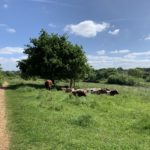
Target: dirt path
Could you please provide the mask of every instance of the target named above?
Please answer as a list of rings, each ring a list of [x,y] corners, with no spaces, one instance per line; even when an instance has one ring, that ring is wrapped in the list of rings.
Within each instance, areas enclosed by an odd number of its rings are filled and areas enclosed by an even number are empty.
[[[9,148],[8,149],[9,145],[9,138],[8,133],[6,127],[7,122],[6,119],[6,109],[5,105],[6,107],[5,100],[5,90],[8,84],[6,81],[3,83],[3,87],[1,88],[0,89],[0,150],[8,150]]]

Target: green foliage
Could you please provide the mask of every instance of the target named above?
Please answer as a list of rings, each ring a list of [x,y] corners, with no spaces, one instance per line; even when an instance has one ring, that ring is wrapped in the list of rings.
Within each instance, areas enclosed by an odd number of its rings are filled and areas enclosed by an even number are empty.
[[[95,72],[97,72],[96,77],[98,79],[107,79],[110,75],[114,75],[117,74],[117,70],[114,68],[110,68],[106,69],[100,69]]]
[[[146,77],[146,82],[150,82],[150,75]]]
[[[0,86],[2,86],[3,80],[3,74],[1,66],[1,63],[0,66]]]
[[[3,75],[5,76],[5,79],[9,79],[20,78],[21,76],[19,71],[3,71]]]
[[[96,70],[92,68],[91,68],[89,73],[87,77],[86,77],[84,81],[91,82],[99,82],[103,83],[108,81],[108,83],[118,84],[125,85],[132,85],[139,84],[143,85],[146,84],[148,83],[145,83],[150,81],[149,79],[150,77],[150,69],[148,68],[140,68],[130,69],[116,68],[118,69],[112,68],[105,68]],[[145,82],[143,81],[147,81]]]
[[[0,86],[2,86],[2,82],[3,83],[1,79],[0,80]]]
[[[2,68],[0,63],[0,72],[2,72]]]
[[[143,72],[144,74],[143,69],[137,68],[134,69],[129,69],[128,71],[128,75],[131,76],[138,77],[139,78],[143,77]]]
[[[84,81],[89,82],[98,82],[96,75],[97,76],[95,69],[94,71],[94,68],[90,67],[89,67],[89,70],[87,75],[84,80]]]
[[[88,70],[87,58],[86,57],[82,47],[77,45],[73,45],[69,40],[68,42],[68,37],[65,35],[60,36],[56,34],[51,34],[49,35],[46,31],[42,30],[41,31],[39,37],[30,40],[30,44],[28,44],[26,49],[24,50],[24,54],[28,55],[27,59],[22,60],[18,62],[18,66],[21,71],[23,77],[38,76],[42,78],[47,78],[55,80],[56,79],[78,79],[83,78]]]
[[[107,79],[110,75],[114,75],[118,73],[116,69],[114,68],[102,69],[96,70],[92,68],[91,67],[87,78],[85,78],[85,81],[90,82],[96,82],[97,83],[101,80]]]
[[[126,85],[130,85],[131,86],[136,85],[136,82],[134,78],[129,76],[123,75],[113,75],[109,76],[109,77],[107,81],[107,83],[112,84]]]

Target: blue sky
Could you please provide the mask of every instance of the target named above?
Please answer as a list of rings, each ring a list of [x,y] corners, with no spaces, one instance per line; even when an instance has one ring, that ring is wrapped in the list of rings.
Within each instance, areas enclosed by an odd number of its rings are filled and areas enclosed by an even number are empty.
[[[89,64],[96,68],[121,67],[125,68],[146,67],[150,67],[150,0],[0,0],[0,62],[4,70],[17,70],[16,65],[16,61],[25,58],[22,52],[26,44],[28,44],[30,38],[38,37],[40,31],[43,27],[48,33],[56,33],[61,34],[68,33],[70,41],[76,44],[82,45],[87,56]]]

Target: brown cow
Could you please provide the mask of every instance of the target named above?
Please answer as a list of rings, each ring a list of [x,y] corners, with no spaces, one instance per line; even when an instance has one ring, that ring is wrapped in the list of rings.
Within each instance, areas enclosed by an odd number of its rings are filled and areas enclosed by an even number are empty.
[[[93,94],[97,94],[98,95],[103,94],[107,94],[110,90],[106,88],[101,89],[99,88],[100,89],[95,89],[90,92]]]
[[[53,84],[52,80],[46,80],[45,83],[45,88],[49,90],[50,90]]]
[[[109,94],[112,96],[117,95],[115,94],[119,94],[120,93],[116,90],[111,90]]]
[[[78,97],[85,96],[86,96],[86,92],[83,90],[74,90],[76,91],[72,91],[72,94],[75,96],[80,96]]]

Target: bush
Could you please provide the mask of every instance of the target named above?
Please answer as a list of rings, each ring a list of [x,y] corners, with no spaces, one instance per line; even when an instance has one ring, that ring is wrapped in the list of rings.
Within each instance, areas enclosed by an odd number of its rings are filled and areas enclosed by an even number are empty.
[[[150,82],[150,77],[149,75],[146,79],[146,82]]]
[[[3,77],[0,71],[0,86],[2,86],[3,81]]]
[[[136,84],[136,82],[134,78],[126,75],[113,75],[109,76],[109,77],[107,81],[107,83],[112,84],[127,85],[128,85],[132,86]]]

